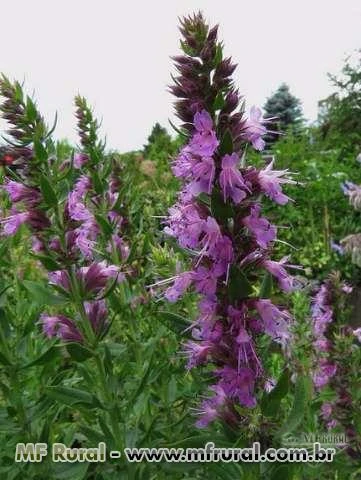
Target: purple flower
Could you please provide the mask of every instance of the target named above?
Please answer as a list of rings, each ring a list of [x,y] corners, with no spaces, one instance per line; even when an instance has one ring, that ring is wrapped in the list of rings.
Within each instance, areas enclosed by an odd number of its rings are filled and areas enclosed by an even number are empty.
[[[264,170],[260,170],[258,176],[258,180],[261,190],[271,199],[278,204],[283,205],[289,201],[289,197],[285,195],[282,191],[281,184],[293,184],[297,183],[293,180],[288,178],[283,178],[288,172],[287,170],[279,171],[273,169],[274,160],[267,165],[267,166]]]
[[[4,235],[9,236],[14,235],[20,227],[23,224],[28,223],[28,222],[30,218],[30,213],[28,212],[19,212],[13,211],[12,215],[1,220],[1,223],[3,223],[3,229]]]
[[[84,198],[86,193],[91,190],[92,184],[91,180],[87,175],[83,175],[79,177],[74,186],[74,189],[75,195],[79,200]]]
[[[75,231],[76,235],[74,239],[74,243],[79,249],[85,258],[92,258],[93,254],[93,250],[97,236],[99,232],[98,226],[93,216],[90,216],[89,220],[84,221]]]
[[[214,161],[212,157],[203,157],[199,162],[195,163],[192,169],[192,178],[194,179],[189,185],[189,190],[193,195],[197,195],[202,192],[210,194],[212,190],[215,173],[215,166]]]
[[[314,384],[317,388],[321,388],[328,384],[331,377],[333,377],[336,373],[337,369],[336,365],[331,363],[326,359],[321,358],[320,363],[317,370],[316,371],[313,376],[313,380]]]
[[[321,416],[322,416],[324,420],[326,420],[330,419],[333,411],[333,407],[332,403],[328,402],[326,402],[322,404],[321,409]]]
[[[84,307],[86,314],[89,319],[93,329],[96,334],[101,334],[107,326],[107,316],[108,314],[106,304],[104,300],[96,300],[98,301],[86,302],[84,303]]]
[[[207,358],[210,353],[213,345],[209,342],[203,342],[197,343],[193,341],[189,341],[185,346],[184,352],[188,358],[187,368],[190,369],[195,367],[207,361]]]
[[[26,205],[30,206],[34,206],[40,202],[41,198],[39,191],[34,188],[27,187],[27,186],[18,182],[8,180],[4,186],[4,188],[10,196],[10,200],[14,203],[23,201]]]
[[[197,162],[197,161],[189,151],[188,152],[186,148],[181,150],[180,154],[177,157],[172,166],[172,171],[176,177],[181,178],[187,178],[191,176],[193,169]]]
[[[204,110],[195,114],[194,120],[194,124],[196,131],[189,143],[188,149],[187,150],[194,155],[197,155],[201,157],[211,157],[217,148],[219,144],[214,130],[213,129],[213,122],[208,112]]]
[[[113,265],[108,265],[104,262],[92,263],[90,266],[78,268],[75,275],[82,286],[84,294],[88,295],[94,293],[96,294],[100,292],[107,286],[109,281],[117,279],[118,283],[124,280],[124,274],[122,274],[117,266]],[[57,271],[49,272],[49,278],[50,282],[62,288],[68,292],[71,290],[71,284],[68,272],[64,270]]]
[[[353,333],[356,337],[357,339],[361,344],[361,327],[359,328],[358,328],[354,330],[353,329]]]
[[[76,221],[88,221],[93,219],[93,215],[91,213],[80,199],[78,194],[75,190],[68,195],[68,208],[69,214],[72,219]]]
[[[35,254],[43,252],[45,248],[42,240],[34,236],[32,238],[32,249]]]
[[[122,261],[126,261],[129,257],[130,251],[129,247],[125,242],[120,236],[116,234],[112,234],[111,239],[107,247],[107,252],[110,253],[114,251],[118,253]]]
[[[215,395],[203,401],[198,412],[200,419],[196,422],[196,426],[200,428],[204,428],[206,427],[219,416],[221,410],[226,400],[226,395],[221,386],[219,385],[210,386],[210,390],[214,391]]]
[[[251,207],[251,214],[243,219],[243,223],[250,231],[255,237],[257,242],[260,247],[266,249],[269,243],[275,240],[276,236],[276,227],[268,222],[268,220],[264,217],[260,217],[260,207],[258,204]]]
[[[265,126],[264,127],[265,120],[262,115],[262,112],[260,108],[252,106],[250,112],[249,119],[247,119],[245,126],[245,136],[248,141],[252,143],[253,147],[257,150],[263,150],[265,146],[265,142],[262,137],[268,132]]]
[[[279,262],[274,261],[270,260],[266,260],[262,262],[262,266],[276,278],[278,282],[281,289],[286,292],[291,292],[294,288],[294,281],[293,277],[289,275],[284,266],[290,266],[286,263],[289,258],[285,257]]]
[[[197,248],[199,243],[199,239],[203,231],[205,220],[201,218],[197,207],[192,203],[184,204],[180,203],[169,209],[170,216],[168,218],[168,227],[166,227],[164,231],[169,235],[176,237],[178,240],[180,245],[185,248]]]
[[[267,393],[270,393],[275,387],[277,383],[277,381],[273,378],[268,378],[265,383],[264,388]]]
[[[176,302],[184,293],[190,285],[192,281],[192,272],[184,272],[177,276],[172,286],[167,289],[164,295],[167,300],[172,303]]]
[[[220,184],[223,194],[224,203],[228,198],[232,198],[233,202],[236,204],[240,203],[247,195],[246,191],[250,191],[246,184],[238,168],[239,160],[238,154],[234,153],[231,155],[225,155],[222,160],[222,168],[219,179]]]
[[[81,169],[89,160],[89,156],[83,153],[75,153],[74,158],[74,167],[77,169]]]
[[[256,405],[256,401],[254,394],[255,377],[254,373],[250,368],[244,367],[237,369],[227,366],[216,371],[217,374],[220,378],[219,385],[228,397],[238,400],[241,405],[251,408]]]
[[[53,271],[49,272],[48,276],[49,280],[50,283],[60,287],[67,291],[68,292],[70,291],[71,285],[69,275],[67,271],[63,270],[59,270],[57,271]]]
[[[81,334],[75,325],[73,321],[66,317],[62,315],[52,316],[45,314],[41,314],[40,320],[43,326],[43,330],[46,336],[51,337],[57,337],[63,340],[67,341],[82,342],[83,338]]]
[[[200,243],[202,247],[201,256],[211,254],[209,253],[214,251],[219,241],[221,240],[222,236],[219,226],[217,222],[214,218],[209,216],[203,224],[203,231],[204,235]]]
[[[212,296],[216,292],[217,286],[217,278],[221,275],[214,268],[210,269],[204,266],[198,266],[194,272],[193,278],[196,292],[203,294],[207,296]]]
[[[109,281],[117,279],[118,283],[124,280],[124,274],[122,274],[117,266],[113,265],[108,265],[104,262],[94,263],[87,267],[83,267],[79,269],[78,277],[81,281],[84,287],[84,291],[89,294],[90,293],[98,293],[106,287]]]
[[[287,311],[283,310],[279,310],[269,299],[262,299],[255,301],[255,306],[263,322],[265,332],[270,336],[277,342],[284,346],[288,343],[290,337],[289,330],[289,323],[291,319],[290,315]]]

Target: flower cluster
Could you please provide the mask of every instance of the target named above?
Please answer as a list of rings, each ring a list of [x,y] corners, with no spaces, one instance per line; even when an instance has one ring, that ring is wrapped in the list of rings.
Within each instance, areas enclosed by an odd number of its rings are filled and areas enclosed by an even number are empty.
[[[111,287],[125,278],[120,265],[128,259],[129,249],[122,235],[123,224],[122,205],[118,192],[120,183],[116,167],[104,152],[105,145],[97,138],[98,125],[83,97],[76,97],[75,101],[81,147],[68,161],[56,157],[56,150],[43,121],[34,104],[29,99],[25,102],[21,87],[18,83],[12,84],[6,79],[1,79],[0,92],[7,98],[0,108],[4,116],[13,126],[9,132],[20,145],[6,148],[4,165],[6,173],[3,189],[7,192],[11,205],[10,215],[5,216],[1,222],[3,235],[14,235],[23,223],[31,229],[33,252],[48,270],[50,284],[64,296],[69,299],[76,308],[71,315],[42,313],[41,320],[46,336],[57,336],[64,340],[93,343],[105,333],[109,324],[106,303],[104,298]],[[34,130],[25,126],[30,110],[34,117]],[[44,133],[39,138],[39,131]]]
[[[193,339],[185,345],[189,369],[208,362],[212,365],[215,384],[209,388],[214,393],[201,404],[198,425],[203,427],[217,418],[234,423],[238,418],[237,406],[251,408],[256,405],[257,386],[267,389],[268,381],[258,350],[258,340],[262,334],[266,334],[283,348],[287,347],[290,335],[289,328],[291,318],[287,310],[272,303],[265,291],[259,291],[262,278],[269,282],[273,275],[282,291],[288,292],[294,288],[294,281],[287,271],[289,266],[287,257],[278,262],[270,258],[272,246],[276,239],[277,229],[262,213],[261,199],[263,194],[282,206],[290,199],[282,192],[282,184],[295,182],[286,176],[287,172],[273,170],[273,163],[261,170],[245,165],[245,150],[250,143],[256,150],[264,148],[265,122],[259,109],[253,108],[248,119],[241,110],[232,114],[241,100],[229,77],[235,68],[230,59],[222,59],[222,46],[217,41],[217,27],[209,29],[200,14],[182,21],[183,45],[186,56],[174,57],[179,74],[171,90],[179,99],[176,104],[177,115],[185,122],[183,128],[187,131],[188,141],[172,165],[173,174],[184,182],[176,204],[170,209],[165,232],[176,239],[180,246],[192,253],[193,260],[191,269],[176,276],[172,284],[165,292],[166,300],[174,302],[191,287],[199,294],[199,315],[192,328]]]
[[[353,456],[357,447],[357,436],[352,417],[353,408],[352,391],[353,376],[352,369],[348,365],[345,355],[349,357],[358,352],[359,348],[355,343],[358,337],[358,329],[354,330],[340,322],[341,312],[345,310],[345,306],[348,302],[347,297],[352,292],[352,288],[340,279],[339,274],[331,274],[327,280],[319,287],[313,299],[312,306],[312,315],[314,358],[315,370],[313,380],[315,386],[319,391],[327,386],[331,387],[335,395],[334,399],[326,401],[321,405],[321,416],[328,429],[338,428],[343,430],[348,438],[348,453]]]
[[[361,236],[358,232],[354,234],[350,234],[341,240],[340,245],[333,244],[333,248],[341,254],[345,253],[351,256],[352,262],[358,266],[361,266]],[[355,210],[361,210],[361,186],[349,181],[347,181],[341,184],[341,188],[344,194],[349,198],[349,202]]]
[[[333,300],[334,302],[334,290],[332,280],[327,280],[320,286],[312,300],[312,327],[314,339],[313,345],[317,354],[317,363],[316,370],[313,376],[313,380],[315,387],[319,389],[327,385],[332,377],[336,374],[337,366],[332,360],[332,356],[330,352],[332,349],[332,341],[326,336],[330,329],[330,325],[334,319]],[[348,288],[345,284],[343,288],[345,292],[348,292]]]

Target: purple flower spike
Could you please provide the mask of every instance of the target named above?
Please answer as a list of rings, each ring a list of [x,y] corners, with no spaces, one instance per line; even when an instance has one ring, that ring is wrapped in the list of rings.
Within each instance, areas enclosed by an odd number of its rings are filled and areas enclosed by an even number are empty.
[[[189,325],[193,338],[185,347],[188,369],[207,363],[207,372],[217,377],[217,384],[209,387],[215,394],[201,403],[199,410],[200,417],[195,425],[203,428],[217,419],[236,429],[244,420],[236,406],[252,408],[256,405],[257,390],[272,389],[266,381],[267,374],[261,362],[263,355],[259,354],[260,343],[257,337],[266,333],[289,354],[289,325],[291,318],[288,312],[265,299],[260,299],[256,296],[264,276],[264,268],[276,277],[281,288],[288,293],[295,284],[285,268],[291,267],[284,259],[277,263],[270,258],[272,244],[276,239],[276,228],[261,214],[263,193],[279,204],[284,205],[289,199],[282,191],[282,184],[295,182],[286,178],[286,171],[273,171],[272,164],[263,170],[247,165],[245,155],[249,143],[259,150],[264,147],[263,137],[267,132],[261,111],[253,107],[248,120],[243,115],[243,109],[239,110],[240,96],[230,77],[236,67],[230,59],[217,54],[223,45],[217,41],[217,28],[210,29],[200,14],[182,20],[181,31],[184,37],[185,55],[176,57],[177,76],[171,90],[176,97],[176,114],[181,119],[183,132],[189,132],[187,141],[172,165],[173,174],[183,181],[177,202],[169,211],[164,232],[176,239],[180,247],[188,250],[191,266],[183,273],[179,273],[164,295],[168,301],[174,302],[190,288],[199,295],[198,316]],[[164,285],[168,281],[162,281],[157,284]]]

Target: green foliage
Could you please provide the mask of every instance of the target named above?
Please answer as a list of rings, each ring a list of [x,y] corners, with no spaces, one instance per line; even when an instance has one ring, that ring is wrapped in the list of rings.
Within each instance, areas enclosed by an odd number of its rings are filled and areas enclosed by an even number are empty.
[[[329,75],[332,85],[336,88],[335,92],[325,99],[319,102],[320,113],[319,118],[321,134],[327,146],[333,147],[335,145],[341,147],[343,152],[356,155],[360,153],[361,147],[361,117],[360,113],[361,105],[361,50],[358,50],[351,56],[347,58],[340,76],[333,75]]]

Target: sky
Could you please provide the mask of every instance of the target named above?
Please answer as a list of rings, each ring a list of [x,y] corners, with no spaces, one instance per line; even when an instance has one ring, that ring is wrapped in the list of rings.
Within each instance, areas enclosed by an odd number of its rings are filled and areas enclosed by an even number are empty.
[[[250,108],[254,104],[261,106],[283,81],[288,83],[293,94],[301,99],[305,116],[310,122],[317,118],[317,102],[333,91],[326,72],[338,73],[341,69],[345,56],[361,46],[361,0],[258,0],[253,2],[241,0],[152,0],[148,1],[96,0],[19,0],[15,2],[0,0],[1,29],[0,70],[8,76],[25,82],[27,92],[35,95],[39,108],[50,124],[57,110],[59,118],[56,133],[57,137],[76,142],[73,97],[78,93],[85,96],[102,122],[102,133],[106,135],[108,148],[124,151],[141,149],[156,121],[168,127],[168,119],[174,120],[171,95],[167,92],[172,66],[171,56],[180,53],[179,44],[178,17],[201,9],[211,24],[219,23],[219,37],[224,41],[226,54],[231,55],[238,66],[235,75],[235,82]],[[0,122],[2,131],[5,124]]]

